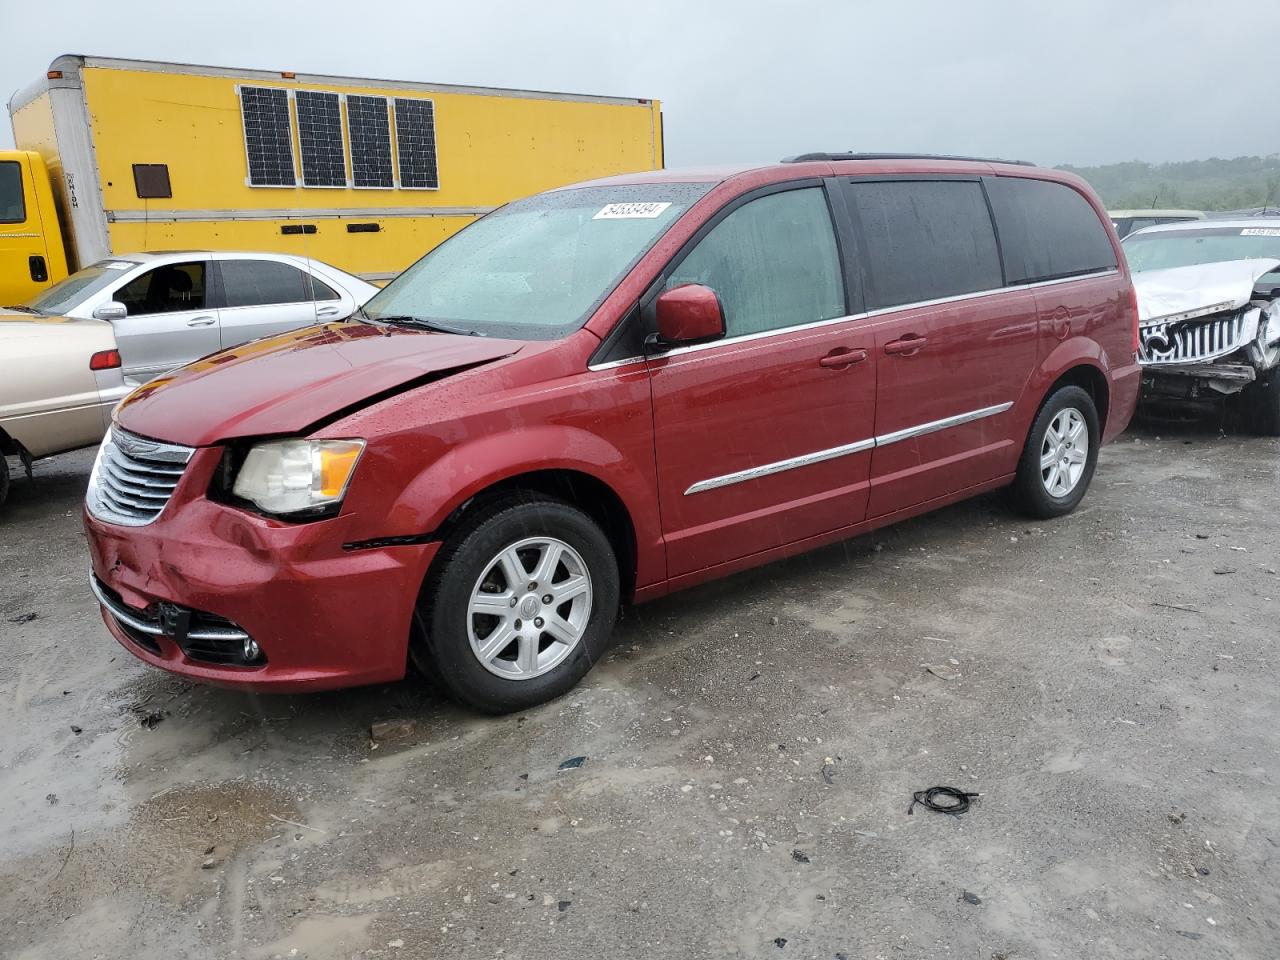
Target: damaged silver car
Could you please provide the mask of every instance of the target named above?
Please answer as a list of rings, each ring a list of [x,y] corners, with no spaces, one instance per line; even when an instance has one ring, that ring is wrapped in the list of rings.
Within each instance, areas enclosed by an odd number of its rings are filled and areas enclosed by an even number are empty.
[[[1123,244],[1133,275],[1139,303],[1140,329],[1139,360],[1144,365],[1143,398],[1149,400],[1203,400],[1238,395],[1249,427],[1266,436],[1280,436],[1280,218],[1257,218],[1245,220],[1203,221],[1149,228],[1126,238]]]

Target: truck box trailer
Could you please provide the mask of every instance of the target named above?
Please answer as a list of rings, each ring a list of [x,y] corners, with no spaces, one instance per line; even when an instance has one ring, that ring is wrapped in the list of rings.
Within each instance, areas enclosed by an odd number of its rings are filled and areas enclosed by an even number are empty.
[[[660,103],[652,99],[597,96],[237,69],[68,55],[55,59],[45,77],[8,101],[16,151],[0,151],[0,304],[24,302],[76,269],[117,253],[190,249],[270,250],[314,257],[378,283],[388,279],[468,222],[511,199],[579,180],[662,167],[663,151]]]

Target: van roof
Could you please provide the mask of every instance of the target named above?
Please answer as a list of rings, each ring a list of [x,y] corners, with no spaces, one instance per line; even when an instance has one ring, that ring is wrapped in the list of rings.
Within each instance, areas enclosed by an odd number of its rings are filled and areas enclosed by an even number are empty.
[[[570,184],[560,190],[588,186],[612,186],[654,183],[718,183],[748,174],[765,175],[766,179],[784,180],[815,176],[897,173],[944,174],[1026,174],[1031,171],[1061,182],[1077,182],[1078,178],[1069,173],[1036,166],[1028,162],[912,153],[866,153],[862,154],[803,154],[778,162],[684,167],[635,172]],[[767,177],[768,172],[776,173],[775,177]]]
[[[879,153],[857,152],[810,152],[782,158],[781,163],[798,163],[814,161],[879,160],[941,160],[1007,164],[1014,164],[1024,166],[1034,166],[1033,162],[1020,160],[1006,160],[997,158],[917,153]]]

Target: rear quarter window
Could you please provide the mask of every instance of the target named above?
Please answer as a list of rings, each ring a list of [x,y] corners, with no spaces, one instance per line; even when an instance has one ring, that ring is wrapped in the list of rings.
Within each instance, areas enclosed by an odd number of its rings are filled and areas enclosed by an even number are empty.
[[[871,310],[997,289],[1004,285],[994,229],[980,182],[957,180],[921,181],[874,181],[852,180],[846,190],[857,221],[861,256],[866,268],[866,307]]]
[[[1086,198],[1069,186],[1056,182],[995,176],[985,181],[999,230],[1008,282],[1012,284],[1043,281],[1081,275],[1116,268],[1116,256],[1105,227]]]

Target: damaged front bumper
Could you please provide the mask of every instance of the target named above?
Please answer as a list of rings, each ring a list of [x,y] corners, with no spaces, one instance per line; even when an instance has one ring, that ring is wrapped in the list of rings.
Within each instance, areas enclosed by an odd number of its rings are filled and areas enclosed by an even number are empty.
[[[1255,299],[1254,284],[1258,278],[1280,266],[1279,262],[1250,260],[1157,271],[1135,277],[1140,306],[1139,361],[1143,368],[1143,394],[1152,398],[1196,400],[1237,394],[1280,365],[1280,299]]]

